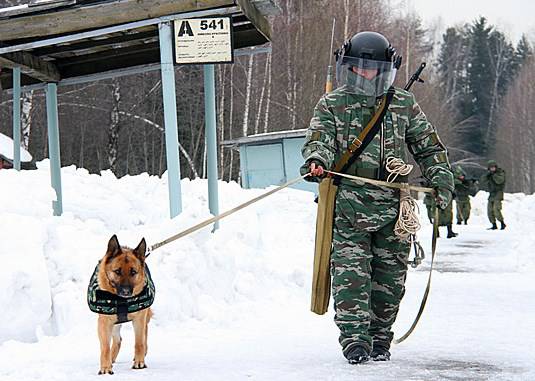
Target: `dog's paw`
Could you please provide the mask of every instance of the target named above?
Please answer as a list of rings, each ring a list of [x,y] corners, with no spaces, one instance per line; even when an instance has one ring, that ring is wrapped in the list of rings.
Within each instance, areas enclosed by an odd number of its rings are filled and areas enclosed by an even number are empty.
[[[143,360],[137,361],[134,360],[134,365],[133,363],[132,369],[143,369],[147,368],[147,367]]]
[[[109,367],[103,367],[99,370],[98,375],[102,375],[107,374],[113,375],[114,373],[111,366]]]

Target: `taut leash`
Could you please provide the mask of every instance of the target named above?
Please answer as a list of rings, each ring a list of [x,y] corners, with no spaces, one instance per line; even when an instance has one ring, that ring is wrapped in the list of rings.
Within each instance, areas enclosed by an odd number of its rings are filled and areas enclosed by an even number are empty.
[[[352,180],[360,182],[368,183],[374,185],[388,187],[398,189],[404,189],[424,192],[427,193],[432,193],[433,189],[432,188],[417,186],[406,183],[396,183],[378,180],[361,177],[332,171],[327,171],[327,170],[323,172],[329,173],[335,176],[338,176]]]
[[[146,256],[149,256],[151,252],[167,244],[184,237],[226,217],[239,211],[277,192],[301,181],[306,177],[310,175],[310,173],[304,175],[289,181],[269,191],[246,202],[237,206],[236,207],[218,215],[208,219],[181,232],[153,245],[149,247]]]

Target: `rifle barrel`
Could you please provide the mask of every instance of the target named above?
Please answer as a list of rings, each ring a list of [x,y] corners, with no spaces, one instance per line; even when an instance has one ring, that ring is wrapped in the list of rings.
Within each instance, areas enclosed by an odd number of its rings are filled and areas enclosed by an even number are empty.
[[[408,92],[412,86],[415,82],[424,82],[420,77],[421,73],[422,73],[426,66],[426,62],[422,62],[418,68],[408,81],[404,88]]]

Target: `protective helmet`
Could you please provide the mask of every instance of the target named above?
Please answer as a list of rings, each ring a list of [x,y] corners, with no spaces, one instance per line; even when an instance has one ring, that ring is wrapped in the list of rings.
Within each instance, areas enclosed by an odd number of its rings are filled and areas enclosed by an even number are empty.
[[[492,167],[497,167],[497,162],[494,160],[489,160],[487,164],[487,168],[490,169]]]
[[[338,87],[344,86],[348,92],[369,96],[381,97],[394,82],[396,72],[401,63],[401,57],[396,57],[395,50],[384,36],[375,32],[366,31],[358,33],[344,43],[342,47],[336,51],[337,71],[337,81]]]

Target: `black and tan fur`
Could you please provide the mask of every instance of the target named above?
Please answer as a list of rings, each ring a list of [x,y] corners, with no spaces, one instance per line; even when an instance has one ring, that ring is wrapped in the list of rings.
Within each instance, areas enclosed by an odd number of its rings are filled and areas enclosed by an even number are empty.
[[[143,238],[135,249],[120,246],[117,238],[114,234],[109,241],[106,253],[100,263],[98,275],[99,288],[122,297],[129,297],[141,293],[145,285],[145,272],[144,267],[146,247],[146,243]],[[116,359],[121,345],[120,324],[115,324],[118,320],[117,315],[110,315],[98,314],[98,334],[100,342],[100,369],[99,374],[113,374],[112,365]],[[133,369],[141,369],[146,368],[145,359],[147,352],[147,339],[148,323],[152,315],[151,309],[147,308],[127,315],[128,320],[133,324],[135,336],[135,351]]]

